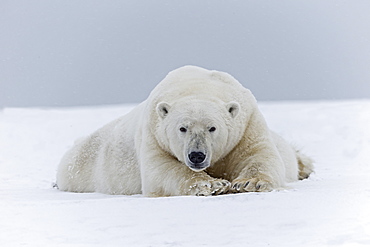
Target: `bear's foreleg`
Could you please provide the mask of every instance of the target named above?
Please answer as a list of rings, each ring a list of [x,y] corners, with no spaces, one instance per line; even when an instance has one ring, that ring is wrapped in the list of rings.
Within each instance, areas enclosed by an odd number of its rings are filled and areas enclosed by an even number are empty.
[[[232,184],[226,180],[213,178],[203,171],[197,172],[193,171],[184,164],[168,154],[161,153],[153,154],[145,157],[141,162],[141,169],[142,191],[145,196],[152,196],[156,197],[161,196],[175,196],[188,195],[205,196],[222,194],[227,192]]]
[[[274,187],[272,177],[260,171],[260,164],[251,164],[245,167],[237,178],[233,180],[230,191],[235,193],[242,192],[265,192],[272,191]]]
[[[284,167],[283,162],[280,157],[278,153],[271,145],[266,145],[260,152],[250,156],[240,163],[238,165],[236,169],[240,171],[236,178],[232,180],[232,183],[230,191],[235,193],[242,192],[267,192],[282,187],[284,184]]]
[[[231,192],[266,192],[284,186],[285,170],[283,161],[275,144],[271,136],[271,134],[261,113],[256,109],[251,116],[244,134],[241,140],[230,156],[231,158],[231,163],[234,164],[231,168],[235,174],[232,179]]]

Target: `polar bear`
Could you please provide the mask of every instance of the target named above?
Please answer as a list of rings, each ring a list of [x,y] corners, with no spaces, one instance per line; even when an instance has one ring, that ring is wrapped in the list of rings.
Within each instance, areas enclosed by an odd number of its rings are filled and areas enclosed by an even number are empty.
[[[306,178],[313,172],[312,160],[296,150],[282,138],[269,130],[252,93],[229,74],[217,71],[211,71],[194,66],[185,66],[171,72],[156,86],[147,99],[126,115],[106,125],[89,136],[78,141],[62,158],[57,174],[57,184],[60,190],[78,192],[95,192],[130,195],[141,193],[146,196],[168,196],[191,195],[203,196],[244,192],[263,192],[283,188],[286,183]]]

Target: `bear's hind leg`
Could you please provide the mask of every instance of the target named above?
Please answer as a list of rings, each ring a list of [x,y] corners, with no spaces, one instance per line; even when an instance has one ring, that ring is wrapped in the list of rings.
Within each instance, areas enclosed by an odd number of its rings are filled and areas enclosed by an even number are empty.
[[[299,180],[307,179],[314,170],[313,164],[313,160],[307,156],[303,154],[298,151],[296,151],[296,156],[298,164],[298,176]]]

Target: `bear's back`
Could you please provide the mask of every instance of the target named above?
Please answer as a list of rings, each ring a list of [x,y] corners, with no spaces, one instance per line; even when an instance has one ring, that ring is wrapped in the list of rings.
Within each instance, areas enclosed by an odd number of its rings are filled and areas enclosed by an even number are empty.
[[[157,86],[152,92],[150,96],[155,103],[156,104],[161,101],[165,101],[172,104],[174,101],[188,97],[200,98],[201,99],[213,98],[224,102],[237,101],[242,104],[246,99],[250,98],[251,94],[250,91],[243,87],[237,80],[227,73],[207,70],[196,66],[184,66],[169,73]]]

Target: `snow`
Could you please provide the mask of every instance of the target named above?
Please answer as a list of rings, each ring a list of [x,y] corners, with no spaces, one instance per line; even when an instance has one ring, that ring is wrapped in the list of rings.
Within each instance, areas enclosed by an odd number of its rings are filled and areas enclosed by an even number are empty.
[[[140,195],[130,196],[107,195],[96,193],[83,194],[62,192],[52,188],[59,160],[75,139],[88,134],[110,121],[132,109],[133,105],[124,105],[81,108],[36,109],[32,108],[5,108],[0,113],[0,246],[366,246],[370,245],[370,148],[370,100],[353,101],[299,102],[261,102],[260,106],[270,127],[315,159],[316,173],[306,180],[290,184],[290,189],[268,193],[254,193],[234,194],[210,197],[184,197],[146,198]]]

